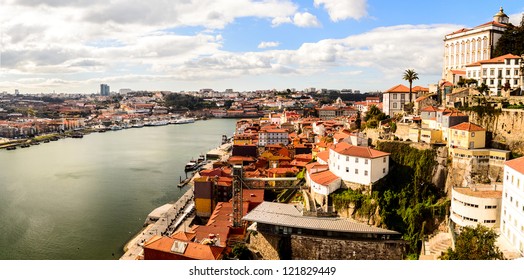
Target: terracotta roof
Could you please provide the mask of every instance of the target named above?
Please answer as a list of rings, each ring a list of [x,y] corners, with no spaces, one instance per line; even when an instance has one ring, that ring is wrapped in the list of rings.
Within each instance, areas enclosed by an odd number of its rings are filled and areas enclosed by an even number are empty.
[[[224,251],[225,247],[220,247],[205,245],[193,242],[189,242],[182,240],[178,240],[173,238],[161,236],[154,236],[144,244],[144,248],[170,253],[176,255],[180,255],[187,259],[202,260],[215,260],[219,258],[223,251]],[[176,253],[171,250],[175,242],[182,242],[187,244],[185,250],[180,253]]]
[[[332,149],[336,152],[343,155],[358,157],[363,158],[375,158],[382,157],[390,155],[390,153],[388,153],[372,149],[368,147],[358,146],[354,146],[347,143],[337,143],[339,144],[333,146]]]
[[[484,131],[486,130],[482,127],[477,125],[470,122],[464,122],[462,123],[449,128],[451,129],[467,131]]]
[[[513,159],[505,162],[505,165],[522,174],[524,174],[524,157],[518,157],[520,158]]]
[[[515,55],[511,54],[508,54],[486,60],[477,61],[476,63],[473,63],[466,66],[477,66],[483,64],[502,64],[504,63],[506,59],[519,59],[522,57]]]
[[[503,24],[495,21],[491,21],[480,25],[474,28],[477,28],[491,25],[499,27],[506,27],[504,28],[509,27],[505,24]]]
[[[459,33],[466,32],[472,30],[471,28],[462,28],[446,35],[451,35]]]
[[[328,162],[329,156],[329,150],[325,150],[325,151],[317,153],[317,158],[318,158],[325,162]]]
[[[418,91],[428,92],[429,90],[429,88],[427,88],[420,86],[416,86],[412,88],[412,92],[420,92]]]
[[[438,108],[434,106],[429,106],[427,107],[426,107],[422,109],[421,108],[421,112],[437,112],[438,110]]]
[[[401,84],[399,84],[385,91],[387,93],[409,93],[409,88]]]
[[[454,74],[463,75],[467,74],[466,73],[466,71],[462,70],[451,70],[450,72]]]
[[[324,170],[326,171],[321,171],[316,173],[310,174],[310,177],[312,181],[320,185],[325,186],[326,186],[337,180],[340,180],[340,178],[328,170]]]

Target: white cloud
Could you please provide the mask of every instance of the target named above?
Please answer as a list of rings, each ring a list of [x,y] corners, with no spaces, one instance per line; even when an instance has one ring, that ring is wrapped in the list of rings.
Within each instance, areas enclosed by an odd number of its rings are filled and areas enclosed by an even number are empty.
[[[293,18],[293,23],[298,26],[301,27],[320,27],[321,25],[317,18],[313,15],[307,12],[303,12],[305,13],[296,13]]]
[[[325,9],[328,13],[332,21],[336,22],[341,20],[345,20],[351,18],[357,20],[367,16],[367,0],[314,0],[315,8],[323,5]]]
[[[509,18],[511,23],[516,26],[520,26],[524,13],[518,13],[514,14],[508,15]]]
[[[272,26],[275,27],[285,23],[291,23],[293,22],[291,18],[289,17],[274,17],[272,21]]]
[[[262,49],[265,48],[269,48],[276,47],[280,45],[280,42],[269,41],[269,42],[264,41],[260,43],[259,44],[257,47]]]

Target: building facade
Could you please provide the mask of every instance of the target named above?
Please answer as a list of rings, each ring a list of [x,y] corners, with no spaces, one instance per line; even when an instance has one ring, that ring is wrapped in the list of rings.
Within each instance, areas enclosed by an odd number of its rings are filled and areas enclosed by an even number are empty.
[[[491,59],[496,44],[506,29],[509,22],[509,17],[504,13],[501,7],[499,12],[493,16],[493,21],[485,23],[473,28],[463,28],[445,36],[444,41],[444,57],[442,78],[448,81],[452,80],[452,70],[464,70],[466,65],[483,60]]]
[[[369,185],[377,181],[387,175],[389,171],[389,153],[383,152],[366,147],[354,146],[344,142],[334,145],[330,150],[328,164],[331,172],[345,181],[365,185]]]
[[[501,94],[501,89],[506,87],[510,90],[517,89],[524,89],[521,80],[522,75],[521,71],[522,61],[522,57],[511,54],[508,54],[491,59],[483,60],[466,66],[466,79],[474,79],[478,81],[478,85],[485,84],[489,89],[489,95],[497,95]]]
[[[466,187],[456,187],[452,189],[451,211],[450,218],[455,224],[461,227],[469,226],[474,227],[478,224],[492,228],[498,228],[500,225],[500,218],[501,200],[502,192],[500,187],[490,187],[483,189],[478,189]]]
[[[508,240],[510,244],[524,256],[524,157],[520,157],[506,162],[504,168],[503,192],[502,199],[501,224],[501,234]]]

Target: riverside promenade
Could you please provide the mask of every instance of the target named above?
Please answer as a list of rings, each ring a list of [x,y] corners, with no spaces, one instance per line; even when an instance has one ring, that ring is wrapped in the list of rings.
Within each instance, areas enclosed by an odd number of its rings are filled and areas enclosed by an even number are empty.
[[[194,176],[188,184],[189,187],[185,194],[177,201],[173,204],[169,204],[170,206],[166,212],[161,214],[159,219],[155,222],[146,226],[130,241],[124,246],[125,253],[119,260],[135,260],[140,259],[143,255],[143,244],[152,237],[156,235],[170,236],[180,228],[186,228],[188,229],[195,216],[195,207],[193,197],[194,186],[193,185]]]
[[[143,244],[152,237],[157,235],[170,236],[174,233],[180,230],[189,230],[191,224],[195,216],[194,191],[194,179],[201,177],[198,172],[194,172],[189,182],[187,183],[188,189],[176,202],[167,204],[156,209],[147,217],[145,227],[124,246],[124,253],[120,260],[138,260],[143,258]],[[208,161],[201,169],[211,169],[214,162],[221,161],[227,161],[230,151],[232,147],[232,143],[226,143],[211,151],[219,157],[218,160]],[[153,213],[159,211],[162,213],[156,214]],[[154,222],[150,222],[153,217]]]

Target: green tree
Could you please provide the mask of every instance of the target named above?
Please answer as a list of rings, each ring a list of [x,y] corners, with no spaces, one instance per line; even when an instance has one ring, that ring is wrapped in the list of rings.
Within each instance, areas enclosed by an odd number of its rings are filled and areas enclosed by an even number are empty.
[[[465,227],[457,237],[454,251],[450,248],[440,256],[440,259],[445,260],[499,260],[504,259],[503,254],[495,243],[498,236],[493,230],[479,224],[476,228],[470,227]]]
[[[233,246],[232,252],[233,258],[239,259],[242,260],[251,260],[252,258],[251,252],[245,244],[240,244],[240,243]]]
[[[510,23],[508,27],[501,37],[497,42],[496,46],[494,50],[494,56],[501,56],[510,53],[516,55],[520,55],[524,54],[524,44],[521,42],[524,42],[524,14],[522,20],[519,26],[515,26]]]
[[[409,101],[411,104],[412,100],[412,84],[414,80],[418,80],[418,74],[412,69],[406,69],[403,75],[403,79],[409,82]]]

